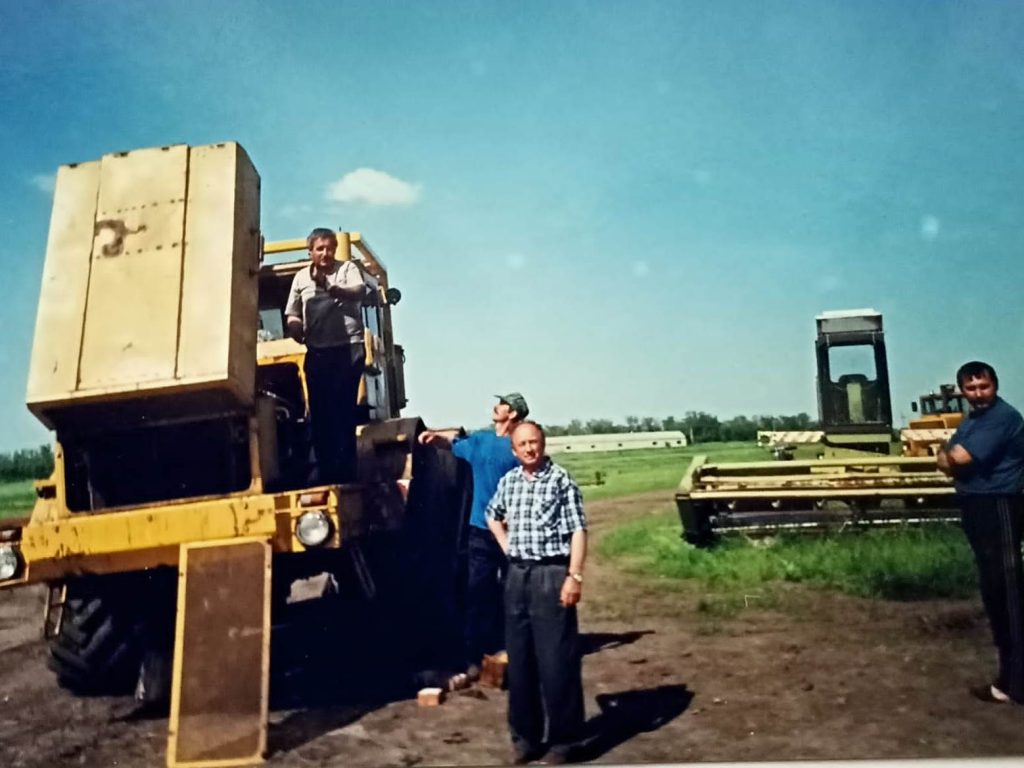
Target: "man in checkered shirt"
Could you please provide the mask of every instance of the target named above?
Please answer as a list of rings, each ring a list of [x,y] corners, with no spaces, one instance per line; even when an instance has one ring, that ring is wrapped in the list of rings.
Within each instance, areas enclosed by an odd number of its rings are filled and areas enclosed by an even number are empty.
[[[488,525],[510,560],[505,589],[505,631],[508,656],[509,722],[516,764],[523,764],[544,754],[542,747],[547,720],[547,764],[566,763],[582,736],[584,712],[576,605],[581,598],[586,545],[586,525],[580,490],[565,470],[546,457],[544,430],[533,421],[522,421],[512,432],[512,448],[520,465],[503,476],[486,510]]]

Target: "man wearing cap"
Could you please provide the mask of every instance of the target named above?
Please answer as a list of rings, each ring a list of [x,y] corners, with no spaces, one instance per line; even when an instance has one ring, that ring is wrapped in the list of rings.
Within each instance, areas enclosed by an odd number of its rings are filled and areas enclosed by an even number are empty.
[[[307,347],[304,363],[314,450],[320,483],[340,483],[355,482],[357,476],[356,429],[358,388],[365,366],[364,332],[361,311],[366,289],[359,267],[351,260],[335,261],[338,238],[332,229],[315,228],[306,239],[311,263],[294,276],[285,310],[287,334]]]
[[[993,682],[971,688],[971,694],[985,702],[1024,704],[1024,575],[1022,571],[1021,544],[1024,525],[1024,498],[1020,495],[1024,482],[1024,419],[1016,409],[998,396],[998,378],[992,366],[980,361],[970,361],[957,371],[957,383],[972,407],[945,448],[936,455],[939,470],[952,477],[962,514],[962,528],[975,556],[983,605],[989,620],[998,655],[998,671]]]
[[[493,430],[482,430],[463,437],[463,430],[427,430],[419,435],[420,443],[450,447],[454,455],[469,463],[473,480],[473,490],[467,547],[467,594],[465,640],[469,676],[479,676],[479,666],[484,655],[495,653],[504,647],[503,614],[503,583],[507,569],[507,560],[488,527],[485,510],[502,476],[517,466],[509,435],[514,426],[528,415],[529,410],[523,394],[515,392],[496,396],[498,400],[492,410]]]
[[[525,420],[511,431],[513,449],[520,466],[503,476],[486,511],[488,524],[509,560],[505,594],[506,645],[509,657],[508,678],[508,717],[516,765],[541,757],[546,723],[547,765],[571,761],[583,735],[584,711],[576,605],[581,599],[586,548],[586,524],[579,487],[566,472],[545,455],[545,434],[537,423]]]

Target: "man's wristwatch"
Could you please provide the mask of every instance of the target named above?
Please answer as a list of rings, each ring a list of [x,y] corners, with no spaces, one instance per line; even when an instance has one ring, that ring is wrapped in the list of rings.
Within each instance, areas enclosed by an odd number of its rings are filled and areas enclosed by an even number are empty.
[[[583,583],[583,573],[568,573],[568,578],[570,578],[579,584]]]

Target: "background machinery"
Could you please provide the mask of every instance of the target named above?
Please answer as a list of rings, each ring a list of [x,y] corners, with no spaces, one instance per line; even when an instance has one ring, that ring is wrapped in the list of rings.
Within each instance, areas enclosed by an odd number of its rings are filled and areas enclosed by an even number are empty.
[[[821,445],[817,459],[710,464],[704,456],[694,456],[675,494],[685,539],[696,544],[710,543],[717,533],[727,530],[759,531],[943,518],[953,515],[952,484],[938,470],[933,457],[892,456],[892,414],[882,316],[872,309],[826,312],[816,318],[817,332],[815,342],[820,430],[800,433],[761,433],[758,440],[773,446],[793,446],[801,442]]]
[[[903,453],[908,456],[934,456],[938,448],[942,446],[950,439],[970,408],[968,401],[953,384],[942,384],[938,391],[922,395],[917,402],[911,403],[911,407],[918,415],[908,423],[907,428],[902,430],[900,435]]]
[[[358,233],[339,232],[338,258],[356,261],[368,286],[364,312],[367,365],[360,392],[359,483],[348,485],[312,485],[303,347],[282,334],[282,311],[293,274],[307,265],[304,240],[264,244],[259,227],[260,179],[243,148],[233,142],[204,146],[170,146],[109,154],[96,161],[62,166],[58,171],[28,382],[27,407],[56,434],[54,474],[36,485],[38,498],[30,518],[3,522],[0,538],[0,589],[43,583],[49,586],[44,629],[58,682],[75,692],[131,692],[146,703],[171,701],[169,764],[257,760],[265,748],[271,637],[298,606],[294,586],[306,577],[322,575],[321,584],[337,585],[328,624],[345,626],[340,635],[300,637],[301,653],[323,683],[354,646],[387,654],[391,665],[444,666],[455,652],[456,570],[467,496],[467,474],[449,453],[416,444],[421,420],[399,416],[405,402],[402,348],[394,342],[390,312],[399,298],[381,261]]]

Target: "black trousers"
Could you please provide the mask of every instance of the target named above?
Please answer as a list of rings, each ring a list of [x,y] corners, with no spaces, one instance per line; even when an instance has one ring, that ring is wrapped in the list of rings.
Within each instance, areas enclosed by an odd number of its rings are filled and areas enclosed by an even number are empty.
[[[465,640],[468,663],[479,665],[484,654],[492,654],[505,647],[504,626],[504,583],[508,567],[507,559],[490,530],[483,529],[470,525],[468,535],[466,623]]]
[[[510,658],[507,673],[509,700],[508,716],[513,744],[524,750],[535,749],[545,741],[544,726],[547,720],[547,744],[552,751],[565,752],[581,739],[584,719],[584,710],[576,607],[562,607],[558,599],[567,573],[567,565],[527,565],[511,562],[506,580],[505,605],[506,647]]]
[[[354,482],[357,478],[356,430],[358,388],[365,366],[365,349],[360,343],[322,348],[307,348],[304,367],[308,391],[313,444],[318,468],[318,480],[322,483],[341,483]]]
[[[999,670],[995,685],[1017,702],[1024,703],[1024,600],[1021,551],[1022,531],[1024,527],[1024,496],[976,496],[964,495],[959,498],[962,512],[962,527],[974,553],[978,571],[981,595],[998,653]]]

